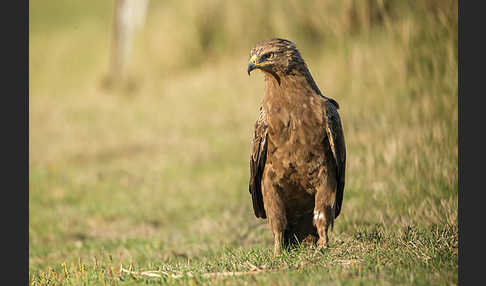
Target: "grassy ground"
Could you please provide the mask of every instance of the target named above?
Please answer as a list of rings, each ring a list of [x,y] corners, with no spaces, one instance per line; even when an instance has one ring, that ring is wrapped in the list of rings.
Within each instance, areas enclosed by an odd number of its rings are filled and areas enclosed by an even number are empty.
[[[289,2],[284,5],[266,1],[251,1],[231,5],[223,1],[194,2],[170,1],[151,3],[146,25],[137,38],[130,67],[129,83],[110,90],[102,88],[103,78],[107,71],[110,47],[111,1],[66,1],[30,1],[29,188],[29,278],[32,285],[55,284],[71,285],[152,283],[159,284],[241,284],[280,285],[308,284],[355,285],[446,285],[457,284],[458,260],[457,177],[457,3],[453,1],[431,1],[415,5],[402,1],[351,1]],[[248,191],[250,138],[263,92],[263,76],[257,72],[249,78],[246,72],[249,50],[255,42],[273,36],[285,37],[295,41],[322,91],[339,102],[347,146],[347,178],[342,212],[330,234],[330,249],[322,252],[302,247],[285,251],[281,257],[272,258],[272,236],[264,221],[254,218]],[[207,273],[256,271],[260,274],[231,277],[208,276]],[[148,277],[140,272],[158,269],[160,277]]]

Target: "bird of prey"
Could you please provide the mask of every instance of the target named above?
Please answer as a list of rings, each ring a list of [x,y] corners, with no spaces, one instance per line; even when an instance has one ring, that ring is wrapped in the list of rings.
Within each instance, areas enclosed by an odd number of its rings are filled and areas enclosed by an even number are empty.
[[[345,169],[346,151],[342,126],[338,110],[339,106],[336,101],[323,95],[319,89],[295,44],[288,40],[276,38],[258,42],[250,53],[250,58],[247,73],[259,68],[264,74],[265,92],[256,123],[251,147],[249,191],[251,195],[254,213],[257,218],[267,219],[274,238],[274,255],[278,255],[282,248],[298,241],[312,243],[324,248],[328,247],[328,228],[333,225],[341,210],[345,180]]]

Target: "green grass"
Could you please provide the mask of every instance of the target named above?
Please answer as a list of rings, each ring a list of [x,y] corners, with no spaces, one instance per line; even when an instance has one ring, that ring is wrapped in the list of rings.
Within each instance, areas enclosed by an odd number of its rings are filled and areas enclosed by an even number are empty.
[[[109,64],[111,8],[109,3],[52,1],[47,6],[36,0],[30,2],[29,187],[29,279],[32,285],[101,285],[159,284],[358,285],[450,285],[458,283],[457,161],[458,157],[457,60],[457,3],[453,1],[428,1],[421,5],[398,1],[348,1],[304,1],[306,5],[265,1],[248,1],[230,5],[223,1],[192,2],[152,1],[146,25],[137,37],[130,65],[129,84],[109,90],[101,88]],[[347,169],[343,209],[330,236],[330,249],[323,251],[303,247],[287,250],[278,258],[272,258],[273,238],[265,222],[254,217],[248,190],[250,141],[263,91],[263,76],[257,72],[250,77],[246,74],[249,50],[255,42],[272,36],[281,36],[295,41],[322,91],[339,102],[347,146]],[[262,270],[260,274],[221,278],[207,277],[206,273],[251,271],[255,266]],[[179,278],[142,276],[141,271],[162,270],[169,274],[186,274]],[[121,267],[130,269],[139,274],[121,273]]]

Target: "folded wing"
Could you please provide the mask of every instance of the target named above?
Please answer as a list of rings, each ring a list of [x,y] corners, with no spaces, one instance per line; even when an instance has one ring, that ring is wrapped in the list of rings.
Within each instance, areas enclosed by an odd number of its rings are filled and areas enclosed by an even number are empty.
[[[262,106],[260,109],[259,116],[255,126],[254,136],[252,142],[250,160],[250,172],[249,191],[252,197],[253,209],[256,217],[266,219],[266,214],[263,199],[261,185],[262,187],[262,178],[266,160],[267,148],[267,125],[265,119],[265,114]]]
[[[336,163],[337,171],[337,183],[338,181],[337,189],[335,207],[335,219],[340,214],[343,198],[345,179],[346,150],[343,131],[341,122],[340,117],[337,110],[339,106],[336,101],[328,99],[327,104],[327,108],[326,113],[327,117],[326,124],[326,130],[334,157]]]

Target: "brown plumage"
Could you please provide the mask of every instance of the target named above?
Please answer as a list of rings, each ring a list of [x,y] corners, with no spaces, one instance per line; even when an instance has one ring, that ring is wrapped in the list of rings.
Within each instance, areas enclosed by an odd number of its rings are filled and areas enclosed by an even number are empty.
[[[255,216],[263,219],[268,218],[270,228],[274,235],[274,255],[278,254],[282,247],[298,241],[314,242],[318,239],[318,245],[328,247],[328,228],[333,226],[334,220],[341,212],[345,179],[345,160],[346,154],[344,138],[340,117],[337,110],[339,106],[336,101],[323,95],[318,88],[294,43],[283,39],[271,39],[260,42],[251,50],[248,74],[255,69],[261,69],[265,76],[265,93],[256,124],[251,150],[249,190],[251,194]]]

